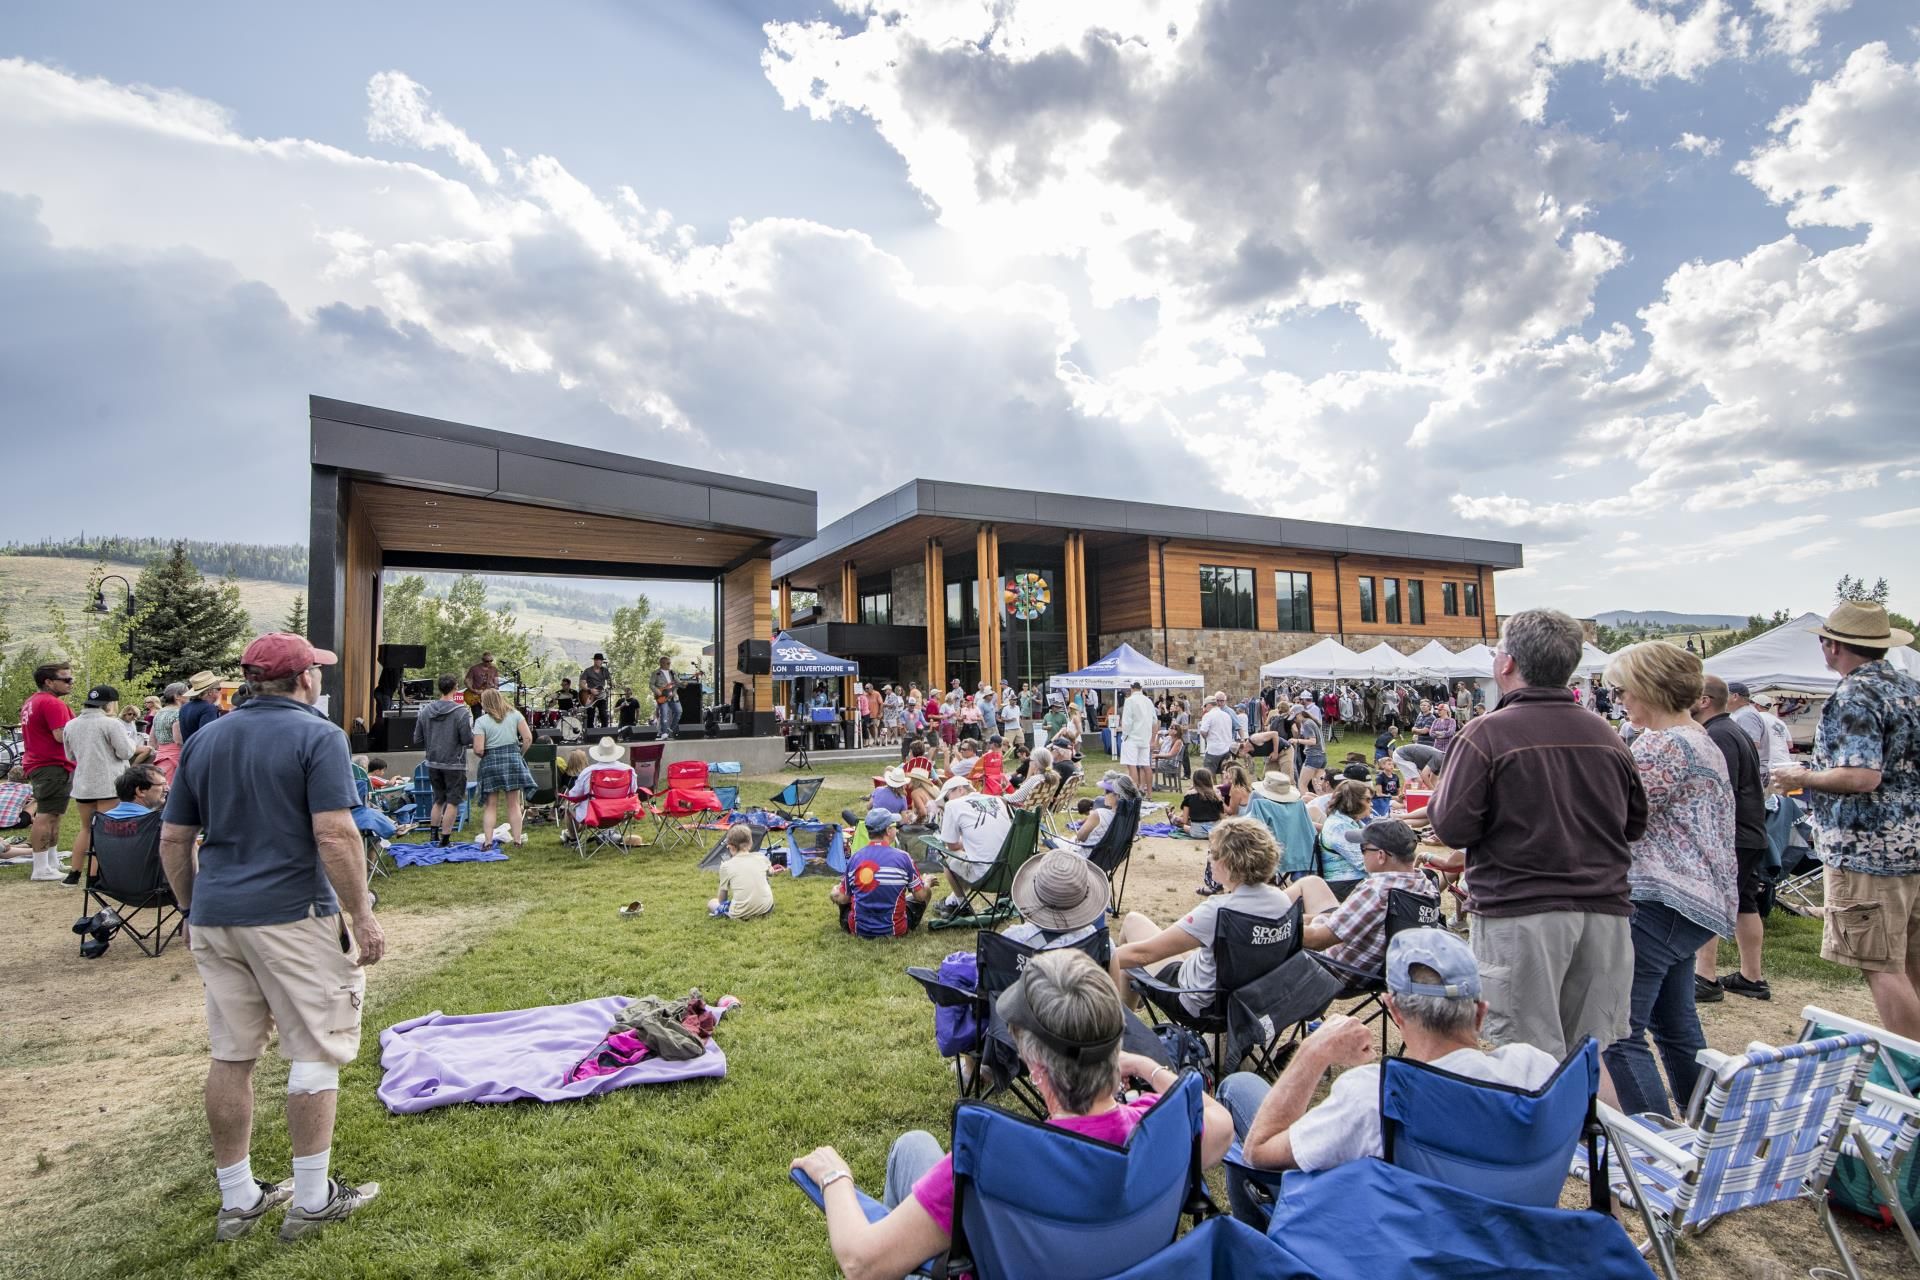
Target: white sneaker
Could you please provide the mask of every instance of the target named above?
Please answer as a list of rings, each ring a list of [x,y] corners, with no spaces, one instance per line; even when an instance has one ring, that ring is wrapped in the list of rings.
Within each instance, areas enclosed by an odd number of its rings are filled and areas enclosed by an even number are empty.
[[[29,877],[31,881],[48,882],[59,882],[64,880],[67,871],[58,865],[50,851],[33,855],[32,870]]]

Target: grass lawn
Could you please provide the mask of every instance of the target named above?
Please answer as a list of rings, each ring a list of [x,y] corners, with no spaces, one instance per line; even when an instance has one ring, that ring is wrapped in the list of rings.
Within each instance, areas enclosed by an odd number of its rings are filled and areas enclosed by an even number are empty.
[[[604,853],[584,863],[546,827],[507,862],[407,870],[379,883],[381,913],[452,913],[475,907],[510,908],[499,928],[471,936],[393,982],[371,970],[361,1057],[344,1072],[333,1160],[336,1173],[383,1183],[382,1197],[353,1221],[294,1246],[280,1246],[269,1227],[232,1246],[210,1243],[217,1198],[197,1081],[167,1083],[178,1101],[86,1175],[53,1220],[12,1219],[0,1232],[0,1273],[8,1276],[199,1277],[749,1277],[834,1275],[822,1219],[785,1179],[789,1159],[827,1141],[840,1148],[863,1187],[879,1192],[889,1142],[904,1129],[928,1128],[946,1142],[953,1099],[952,1075],[932,1047],[930,1004],[901,970],[970,946],[972,934],[956,931],[873,944],[840,934],[822,877],[775,880],[775,915],[743,926],[706,918],[714,877],[695,869],[701,848]],[[618,993],[676,995],[691,987],[744,1000],[717,1033],[729,1061],[728,1079],[622,1090],[600,1099],[551,1105],[465,1106],[396,1118],[377,1103],[379,1030],[428,1011],[473,1012],[560,1003]],[[283,1063],[270,1052],[261,1062],[253,1160],[257,1176],[287,1177]],[[1780,975],[1840,975],[1816,959],[1817,927],[1777,917],[1769,931],[1769,965]],[[863,805],[873,765],[825,765],[817,814]],[[761,801],[785,779],[746,778],[742,803]],[[639,921],[622,921],[615,908],[637,897],[646,904]],[[119,945],[102,964],[163,965],[124,955]],[[1106,758],[1088,758],[1096,780]]]

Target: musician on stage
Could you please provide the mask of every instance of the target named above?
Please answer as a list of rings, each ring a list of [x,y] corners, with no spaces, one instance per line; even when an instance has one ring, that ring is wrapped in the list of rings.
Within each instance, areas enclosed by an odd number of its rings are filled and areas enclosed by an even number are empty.
[[[563,713],[571,713],[576,705],[576,695],[570,679],[563,677],[557,690],[554,695],[552,704],[555,708]]]
[[[611,672],[602,653],[595,653],[591,664],[581,670],[579,683],[581,700],[584,705],[584,728],[590,731],[597,725],[606,728],[609,724],[608,690],[611,682]]]
[[[615,703],[617,727],[622,730],[630,730],[636,727],[640,703],[631,688],[622,686],[620,698]]]
[[[478,662],[468,668],[465,674],[466,688],[465,700],[470,709],[478,708],[483,693],[499,687],[500,672],[493,662],[493,654],[483,651]]]
[[[680,721],[681,707],[678,696],[677,681],[671,670],[671,655],[662,654],[658,667],[649,677],[649,687],[656,700],[655,730],[658,736],[663,739],[671,737],[677,730]]]

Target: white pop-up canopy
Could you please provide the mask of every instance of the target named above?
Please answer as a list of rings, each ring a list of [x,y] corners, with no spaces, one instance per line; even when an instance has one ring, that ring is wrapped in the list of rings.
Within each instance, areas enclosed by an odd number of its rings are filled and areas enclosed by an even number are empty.
[[[1081,670],[1051,677],[1048,684],[1053,689],[1081,688],[1123,690],[1138,682],[1143,688],[1204,687],[1204,678],[1197,673],[1178,671],[1164,666],[1140,654],[1130,645],[1123,643],[1100,659]]]
[[[1467,678],[1484,679],[1491,678],[1493,652],[1488,646],[1478,643],[1457,653],[1447,651],[1435,641],[1415,655],[1412,660],[1431,676],[1451,680]]]
[[[1705,670],[1730,682],[1744,682],[1753,691],[1769,690],[1824,695],[1831,692],[1839,680],[1825,665],[1815,631],[1825,620],[1815,613],[1808,613],[1705,660]],[[1920,652],[1908,645],[1888,651],[1888,659],[1896,668],[1920,679]]]
[[[1591,643],[1583,641],[1581,659],[1575,669],[1574,676],[1582,678],[1593,678],[1602,675],[1612,656]]]
[[[1260,669],[1262,678],[1296,678],[1314,680],[1372,678],[1372,664],[1366,659],[1329,637],[1295,654],[1263,665]]]
[[[1359,656],[1362,662],[1369,664],[1373,678],[1387,680],[1412,680],[1420,674],[1420,668],[1388,643],[1383,641],[1372,648],[1364,651]]]
[[[1439,674],[1454,659],[1454,654],[1436,639],[1429,642],[1407,659],[1422,675],[1431,676]]]

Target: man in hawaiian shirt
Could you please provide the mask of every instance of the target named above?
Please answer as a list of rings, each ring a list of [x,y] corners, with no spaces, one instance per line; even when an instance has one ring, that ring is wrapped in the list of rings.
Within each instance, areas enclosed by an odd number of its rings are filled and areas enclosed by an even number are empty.
[[[1912,634],[1890,627],[1885,610],[1878,603],[1842,602],[1817,631],[1826,665],[1841,677],[1824,708],[1815,739],[1814,768],[1792,767],[1775,770],[1774,778],[1785,790],[1804,789],[1810,796],[1825,875],[1826,918],[1821,953],[1826,960],[1863,970],[1883,1027],[1899,1035],[1920,1039],[1920,684],[1885,660],[1889,649],[1912,643]]]

